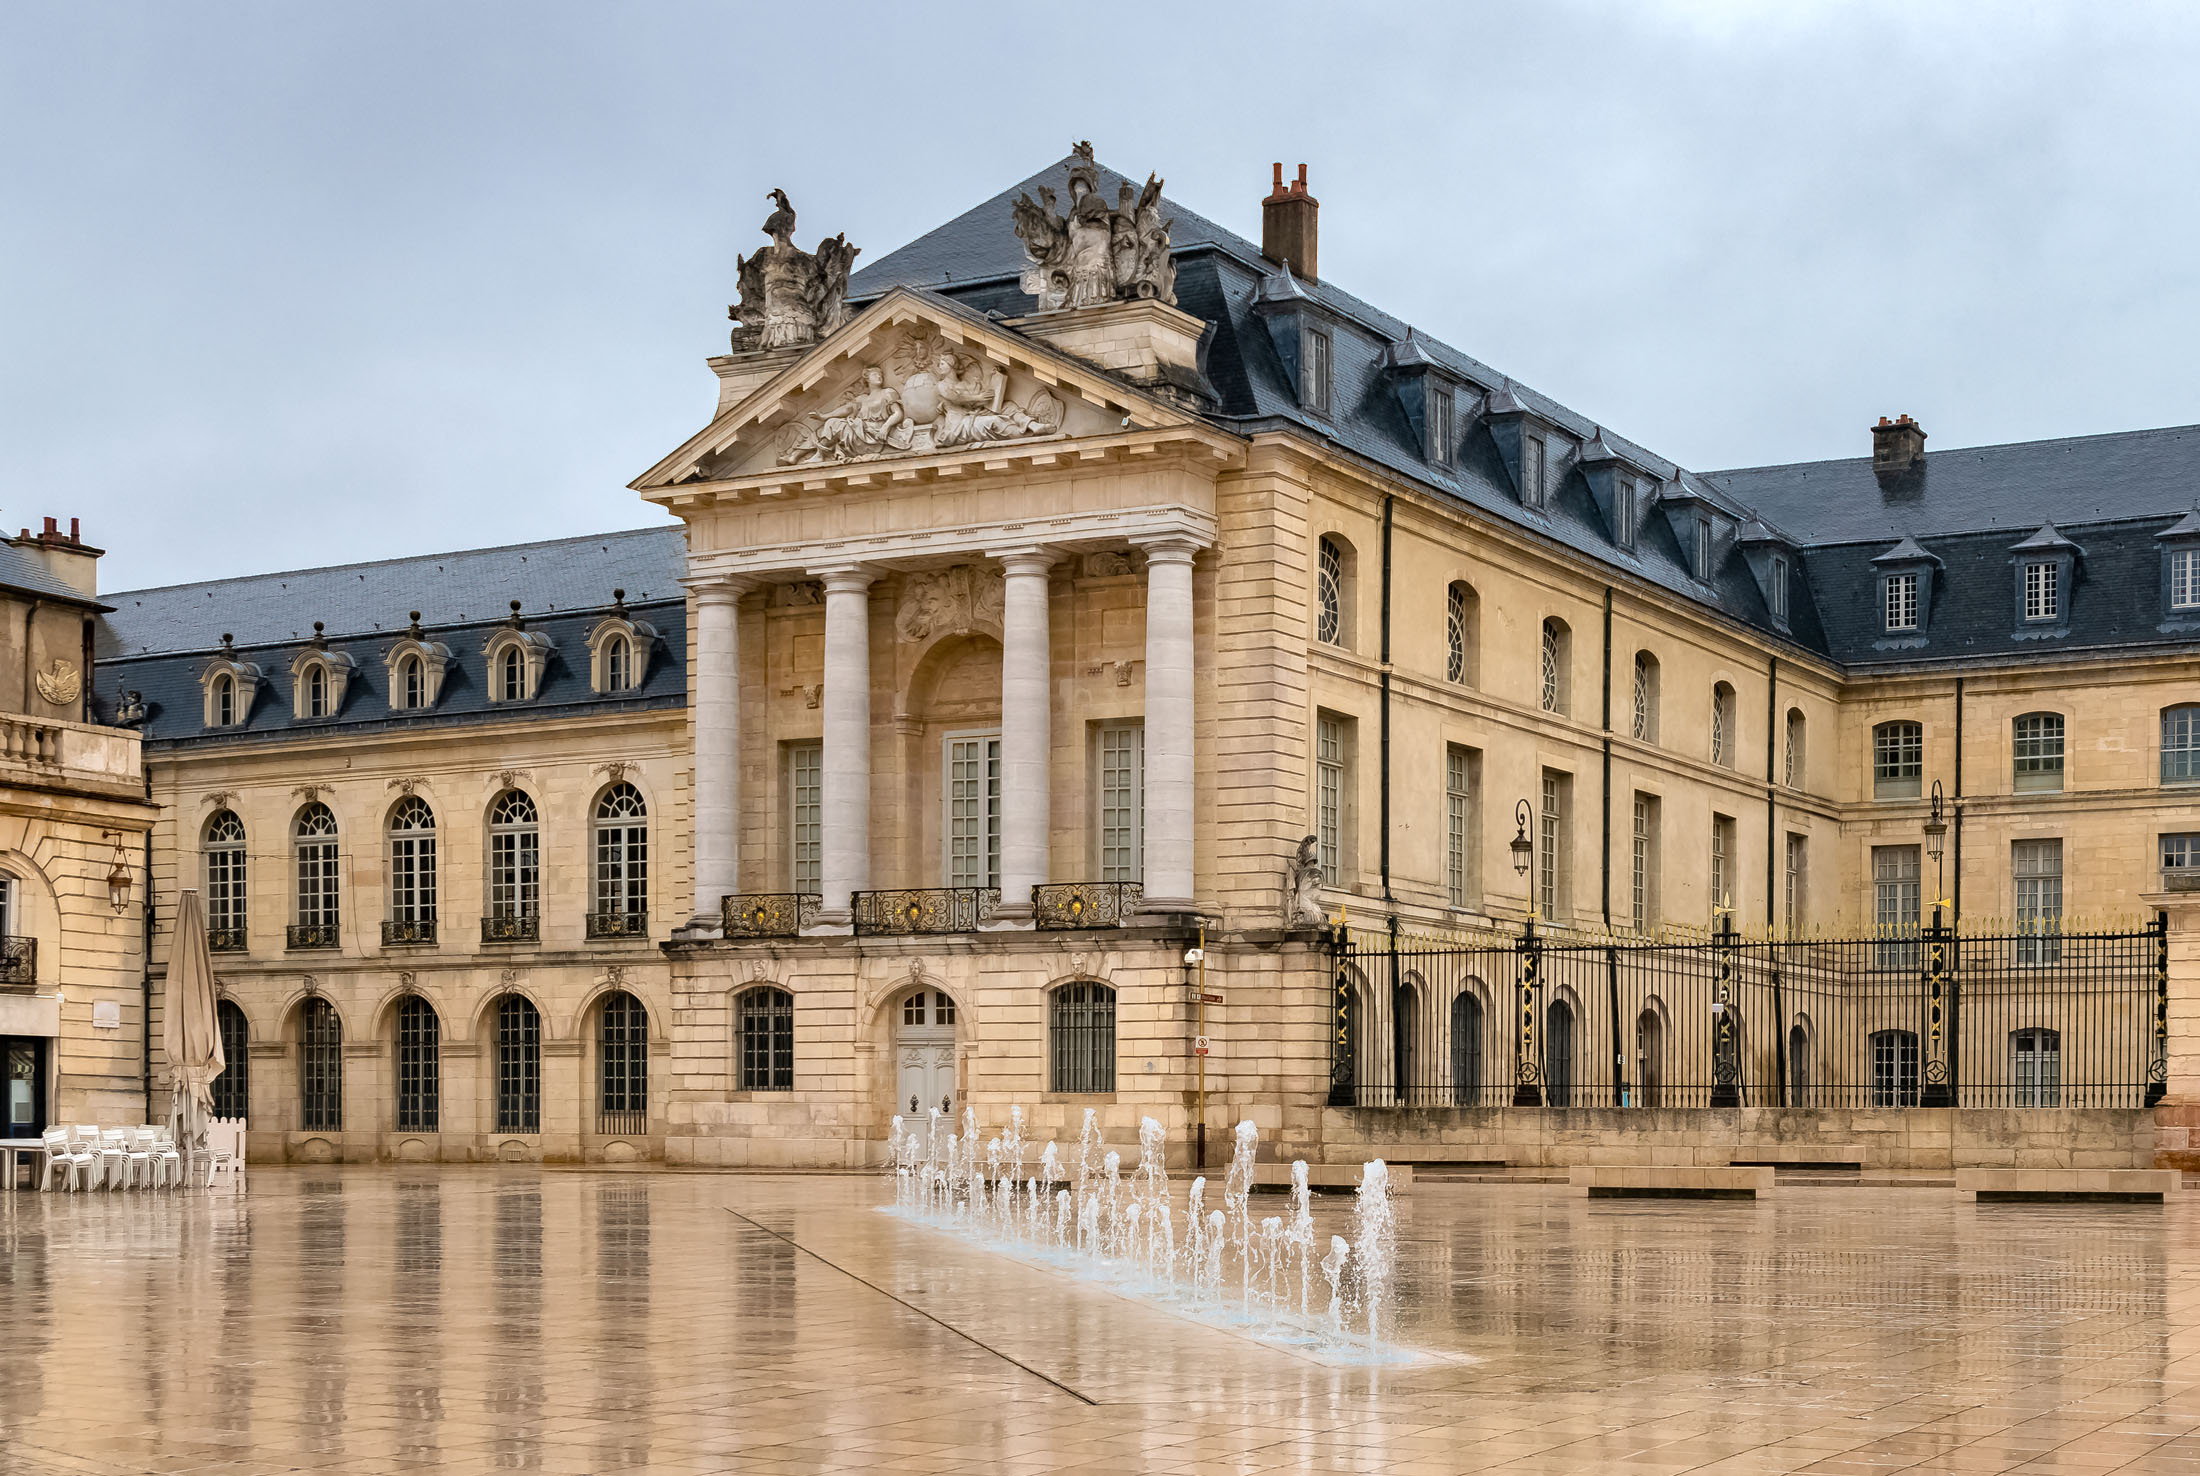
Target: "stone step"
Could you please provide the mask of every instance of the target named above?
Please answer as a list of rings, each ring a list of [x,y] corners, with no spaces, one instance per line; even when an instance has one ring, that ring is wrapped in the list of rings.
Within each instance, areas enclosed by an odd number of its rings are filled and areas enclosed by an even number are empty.
[[[1755,1199],[1774,1192],[1774,1173],[1770,1167],[1611,1165],[1574,1167],[1568,1171],[1568,1185],[1591,1198],[1626,1197]]]
[[[2158,1202],[2182,1190],[2182,1176],[2175,1170],[2107,1169],[1972,1169],[1957,1169],[1953,1184],[1961,1196],[1979,1202],[2125,1201]]]

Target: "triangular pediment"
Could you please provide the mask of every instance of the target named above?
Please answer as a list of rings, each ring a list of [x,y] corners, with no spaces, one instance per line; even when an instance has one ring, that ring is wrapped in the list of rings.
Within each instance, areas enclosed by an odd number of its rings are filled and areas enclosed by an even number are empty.
[[[1045,343],[1019,335],[931,293],[896,288],[715,418],[712,423],[630,485],[644,494],[707,484],[743,483],[762,478],[810,478],[869,463],[929,461],[1191,424],[1185,412]]]

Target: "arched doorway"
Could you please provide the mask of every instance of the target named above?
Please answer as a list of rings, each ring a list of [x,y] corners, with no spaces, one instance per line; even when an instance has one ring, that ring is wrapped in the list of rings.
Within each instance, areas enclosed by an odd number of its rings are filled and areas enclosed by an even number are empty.
[[[927,1120],[928,1111],[936,1110],[951,1119],[958,1108],[956,1061],[957,1013],[955,1003],[944,991],[922,987],[905,995],[899,1003],[896,1031],[897,1088],[895,1111],[909,1128]]]
[[[1548,1106],[1565,1107],[1573,1105],[1575,1064],[1575,1012],[1570,1002],[1562,999],[1551,1002],[1546,1015],[1545,1059],[1546,1063],[1546,1102]]]
[[[1471,991],[1464,990],[1452,999],[1450,1053],[1454,1106],[1479,1106],[1482,1083],[1484,1010],[1480,997]]]
[[[1636,1026],[1637,1072],[1640,1093],[1639,1106],[1662,1107],[1665,1072],[1665,1048],[1662,1018],[1654,1007],[1647,1007],[1639,1014]]]

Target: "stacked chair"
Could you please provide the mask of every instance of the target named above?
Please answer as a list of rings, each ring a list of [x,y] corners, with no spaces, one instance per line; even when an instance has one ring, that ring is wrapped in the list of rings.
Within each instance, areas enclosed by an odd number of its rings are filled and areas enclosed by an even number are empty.
[[[79,1191],[185,1187],[184,1160],[167,1126],[104,1129],[86,1126],[48,1128],[43,1134],[43,1164],[39,1190]],[[220,1155],[209,1153],[209,1174]],[[241,1184],[241,1169],[235,1171]]]

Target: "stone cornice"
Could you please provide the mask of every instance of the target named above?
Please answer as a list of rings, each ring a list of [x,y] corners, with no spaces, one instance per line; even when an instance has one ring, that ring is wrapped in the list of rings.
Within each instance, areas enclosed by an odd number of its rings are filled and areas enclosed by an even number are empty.
[[[906,531],[819,541],[693,554],[690,563],[692,579],[736,575],[772,578],[807,578],[820,568],[861,565],[887,569],[924,567],[988,556],[988,550],[1041,544],[1070,553],[1166,538],[1183,538],[1204,547],[1217,540],[1214,517],[1190,508],[1173,505],[1023,518],[912,532]]]

